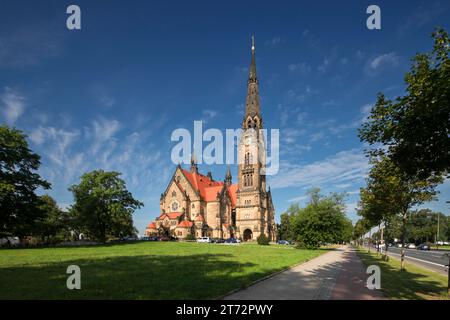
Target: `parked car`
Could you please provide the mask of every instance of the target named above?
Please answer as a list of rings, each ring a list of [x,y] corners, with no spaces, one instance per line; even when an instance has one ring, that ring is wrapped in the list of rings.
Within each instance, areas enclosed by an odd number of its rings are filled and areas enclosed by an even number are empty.
[[[198,238],[197,237],[196,242],[201,243],[210,243],[212,242],[210,237],[200,237],[202,238]]]
[[[416,248],[415,244],[412,243],[406,246],[406,247],[410,249],[415,249]]]
[[[146,236],[140,238],[142,239],[140,240],[145,241],[150,241],[150,237]]]
[[[170,241],[171,240],[169,236],[163,236],[159,238],[159,241]]]
[[[424,250],[428,251],[430,250],[430,246],[428,244],[424,243],[420,244],[419,247],[418,245],[416,249],[419,250]]]
[[[4,238],[1,238],[0,241],[0,247],[4,246],[5,247],[17,247],[20,245],[20,241],[18,237],[8,237]]]
[[[158,241],[159,239],[160,238],[156,236],[152,236],[151,238],[150,236],[148,241]]]
[[[125,241],[135,241],[139,240],[137,237],[133,236],[126,236],[128,237],[124,237],[120,240]]]
[[[399,248],[402,248],[402,244],[400,243],[399,242],[396,246]]]
[[[225,243],[231,243],[229,244],[234,243],[239,243],[240,241],[238,239],[234,238],[229,238],[225,240]]]
[[[279,240],[278,239],[277,244],[284,245],[289,245],[290,244],[289,241],[285,240]]]

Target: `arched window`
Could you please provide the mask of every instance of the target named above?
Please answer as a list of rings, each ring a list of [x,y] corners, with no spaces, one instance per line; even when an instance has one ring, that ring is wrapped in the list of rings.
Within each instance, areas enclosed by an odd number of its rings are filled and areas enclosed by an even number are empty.
[[[245,165],[249,165],[250,161],[250,153],[246,153],[245,156]]]
[[[252,175],[249,175],[248,178],[248,186],[252,186],[253,179],[252,181]]]

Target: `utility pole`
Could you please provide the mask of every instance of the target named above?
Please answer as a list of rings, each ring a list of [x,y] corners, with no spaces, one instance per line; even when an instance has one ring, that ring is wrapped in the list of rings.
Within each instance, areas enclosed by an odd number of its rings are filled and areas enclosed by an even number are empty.
[[[438,216],[437,231],[437,241],[439,241],[440,237],[439,233],[440,229],[440,212],[438,212]]]

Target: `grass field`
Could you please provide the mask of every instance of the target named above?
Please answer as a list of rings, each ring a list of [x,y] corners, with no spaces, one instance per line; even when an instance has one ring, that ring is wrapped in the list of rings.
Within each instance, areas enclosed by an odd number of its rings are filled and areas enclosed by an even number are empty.
[[[393,299],[417,299],[421,300],[449,299],[447,292],[447,277],[431,271],[429,271],[406,262],[406,270],[400,272],[400,260],[390,257],[388,262],[382,260],[380,255],[373,253],[368,254],[366,249],[358,249],[358,254],[366,266],[373,265],[378,265],[381,270],[381,289],[386,297]]]
[[[217,297],[237,288],[241,288],[260,278],[300,262],[308,260],[326,252],[325,250],[300,250],[284,246],[233,245],[157,242],[140,242],[134,243],[75,248],[0,249],[0,299],[207,299]],[[68,290],[66,286],[67,275],[66,268],[73,264],[81,267],[81,290]]]

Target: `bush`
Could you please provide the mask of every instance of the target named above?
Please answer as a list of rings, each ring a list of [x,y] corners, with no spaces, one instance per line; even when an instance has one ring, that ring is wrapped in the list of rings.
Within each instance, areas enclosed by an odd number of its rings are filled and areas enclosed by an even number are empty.
[[[319,246],[315,244],[310,243],[306,243],[302,241],[298,241],[295,246],[296,249],[300,249],[315,250],[319,248]]]
[[[188,234],[185,238],[185,240],[196,240],[196,237],[194,235],[190,234]]]
[[[257,237],[257,243],[260,245],[269,245],[269,241],[268,237],[264,234],[261,234],[261,235]]]

